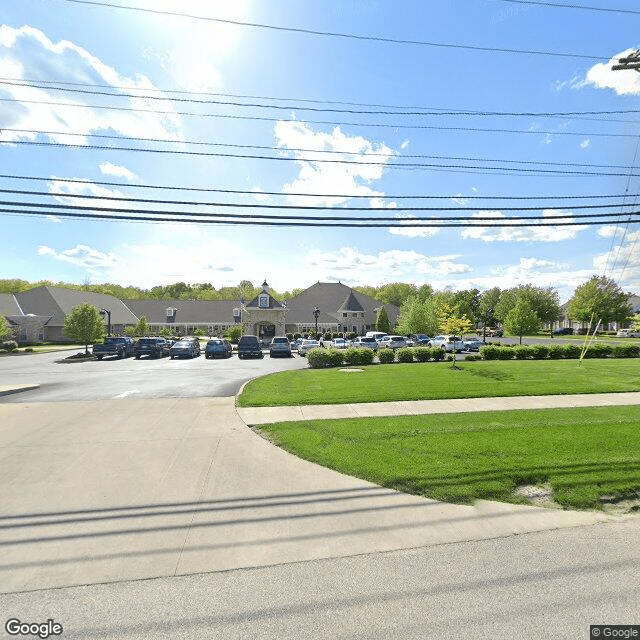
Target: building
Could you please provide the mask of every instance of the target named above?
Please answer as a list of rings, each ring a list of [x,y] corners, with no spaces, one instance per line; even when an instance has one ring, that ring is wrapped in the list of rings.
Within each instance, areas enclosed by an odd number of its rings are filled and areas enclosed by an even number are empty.
[[[103,311],[106,323],[110,317],[112,334],[123,335],[126,328],[135,326],[143,316],[154,334],[168,328],[173,335],[188,335],[200,330],[206,335],[220,335],[234,325],[242,325],[244,333],[258,336],[265,341],[276,335],[308,333],[318,327],[318,331],[362,334],[374,328],[378,311],[384,305],[392,325],[396,323],[399,311],[396,305],[382,303],[341,283],[316,283],[300,294],[287,301],[276,300],[265,280],[260,293],[254,299],[247,302],[243,300],[121,300],[108,295],[60,287],[43,286],[15,294],[0,294],[0,312],[14,328],[18,342],[63,341],[68,339],[63,330],[65,316],[78,304],[88,303]]]

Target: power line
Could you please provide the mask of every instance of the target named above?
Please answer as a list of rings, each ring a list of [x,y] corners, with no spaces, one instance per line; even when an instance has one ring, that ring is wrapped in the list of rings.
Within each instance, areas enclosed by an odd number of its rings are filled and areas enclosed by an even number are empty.
[[[126,196],[111,196],[84,194],[77,194],[62,192],[4,189],[0,189],[0,193],[20,195],[84,199],[100,202],[105,201],[129,202],[138,203],[189,206],[202,206],[228,208],[283,210],[357,211],[390,211],[385,207],[357,206],[345,206],[335,207],[324,205],[282,205],[257,203],[240,203],[176,200],[141,198]],[[440,206],[436,207],[412,206],[393,207],[393,212],[404,211],[493,211],[495,207]],[[635,204],[614,204],[582,205],[572,205],[567,208],[585,210],[606,209],[636,206]],[[521,207],[501,206],[501,211],[533,211],[543,209],[556,209],[560,207],[538,206]],[[37,207],[48,206],[64,208],[68,205],[49,205],[45,203],[26,203],[26,205]],[[607,216],[626,216],[628,213],[614,213],[588,214],[587,217],[600,215]],[[563,218],[567,215],[548,215],[544,219]],[[19,202],[5,202],[2,204],[23,205]],[[387,216],[379,219],[394,219],[398,216]],[[571,214],[572,218],[581,216],[575,216]]]
[[[570,135],[575,136],[636,138],[634,134],[587,132],[550,131],[546,130],[468,127],[456,126],[422,125],[412,125],[400,123],[376,123],[337,121],[325,121],[305,119],[304,121],[296,120],[287,120],[265,116],[255,116],[186,112],[167,110],[143,109],[131,107],[123,107],[49,101],[6,98],[0,98],[0,102],[12,102],[76,108],[160,114],[160,115],[189,116],[250,121],[295,123],[302,124],[320,124],[334,126],[350,126],[380,128],[422,130],[435,130],[477,132],[552,135]]]
[[[501,0],[499,1],[518,4],[533,5],[537,5],[546,7],[572,9],[586,10],[610,13],[622,13],[640,15],[640,11],[636,10],[626,9],[606,8],[574,4],[566,4],[534,0]]]
[[[610,56],[604,55],[598,56],[581,54],[508,48],[488,47],[403,39],[390,38],[379,36],[373,36],[288,27],[202,16],[184,13],[128,6],[90,0],[64,0],[72,3],[129,10],[205,21],[231,25],[310,35],[394,44],[444,48],[464,50],[546,56],[595,60],[607,60]]]
[[[486,172],[500,171],[505,172],[509,175],[516,174],[536,175],[618,177],[640,177],[640,174],[632,174],[616,172],[550,169],[504,166],[481,166],[454,164],[430,163],[407,163],[379,162],[355,160],[312,158],[280,156],[263,156],[252,154],[237,154],[214,152],[192,151],[169,149],[154,149],[135,147],[96,145],[74,145],[65,143],[16,140],[12,141],[0,141],[0,144],[23,145],[81,150],[122,151],[168,155],[193,156],[259,160],[339,164],[353,165],[376,166],[386,169],[437,170],[441,171],[462,169],[479,170]]]
[[[27,87],[82,94],[121,98],[130,98],[171,102],[238,107],[304,111],[324,113],[345,113],[359,115],[392,115],[415,116],[467,116],[500,117],[570,117],[591,115],[638,114],[640,110],[636,109],[602,110],[555,112],[513,112],[482,110],[454,109],[419,107],[409,111],[402,107],[395,107],[391,110],[379,110],[342,109],[322,107],[309,107],[297,105],[278,105],[217,100],[205,100],[190,98],[180,98],[156,95],[101,91],[51,86],[43,86],[23,81],[12,81],[0,80],[0,84],[11,86]]]
[[[459,109],[444,107],[431,107],[408,105],[393,105],[374,103],[366,103],[320,99],[281,97],[213,92],[201,92],[160,88],[140,88],[139,90],[160,92],[166,94],[224,97],[230,98],[296,102],[318,104],[341,105],[384,109],[444,112],[478,115],[494,113],[500,115],[525,115],[525,112],[497,112],[486,110]],[[39,83],[35,85],[23,85],[46,89],[50,85],[56,85],[76,87],[88,87],[106,89],[116,89],[126,91],[139,89],[129,86],[45,80],[40,79],[0,77],[0,83],[17,83]],[[551,117],[565,117],[570,115],[575,119],[593,120],[602,122],[602,120],[593,118],[582,118],[581,116],[591,114],[598,114],[637,113],[637,110],[612,110],[610,111],[571,112],[542,112],[533,115]],[[605,122],[614,122],[635,123],[637,120],[625,120],[608,118]],[[296,105],[286,105],[286,109],[302,109]],[[142,97],[134,93],[132,97]],[[106,94],[116,96],[122,94]]]
[[[314,216],[281,216],[258,214],[230,214],[190,212],[121,208],[97,209],[103,213],[96,213],[96,208],[67,205],[48,205],[41,203],[22,203],[22,207],[33,207],[37,210],[15,208],[0,206],[0,212],[28,215],[79,217],[84,219],[149,220],[167,222],[199,222],[211,224],[227,224],[287,226],[348,227],[388,227],[409,228],[472,227],[494,228],[513,227],[547,227],[604,225],[608,220],[591,219],[606,216],[607,214],[587,214],[580,216],[537,217],[525,216],[507,218],[485,217],[393,218],[366,218]],[[610,214],[615,215],[640,216],[640,210],[626,214]],[[640,217],[630,222],[640,224]],[[11,204],[0,201],[0,205]],[[65,207],[63,211],[56,207]]]
[[[0,178],[14,180],[49,182],[58,182],[68,184],[93,185],[117,187],[126,187],[132,189],[145,189],[207,193],[220,193],[254,196],[258,195],[324,198],[358,199],[375,197],[371,194],[335,194],[271,191],[255,191],[228,189],[150,184],[125,184],[121,182],[90,180],[86,180],[74,178],[66,178],[0,174]],[[467,200],[538,200],[542,201],[549,200],[625,199],[629,194],[587,194],[578,196],[574,195],[534,196],[483,196],[477,195],[461,196],[461,194],[451,195],[403,195],[385,195],[384,198],[393,200],[412,199],[452,200],[461,197]]]
[[[199,141],[174,140],[168,139],[126,136],[126,140],[186,145],[244,149],[255,149],[279,152],[297,152],[317,154],[352,155],[391,158],[395,153],[368,152],[358,153],[347,150],[333,150],[284,147],[276,147],[264,145],[249,145]],[[576,163],[541,161],[486,158],[477,158],[465,156],[445,156],[429,154],[406,154],[402,153],[401,158],[423,159],[454,160],[474,162],[505,163],[532,165],[618,169],[628,169],[626,165],[604,165],[588,163]],[[122,140],[123,136],[103,134],[66,132],[62,131],[36,130],[6,127],[0,131],[29,133],[38,135],[79,137]],[[15,141],[27,144],[32,141]],[[300,160],[297,158],[282,158],[292,160]],[[387,163],[378,163],[387,167]],[[51,144],[67,144],[65,143],[47,143]],[[344,160],[343,162],[357,162]],[[5,141],[10,144],[14,141]],[[89,145],[76,145],[82,147]]]

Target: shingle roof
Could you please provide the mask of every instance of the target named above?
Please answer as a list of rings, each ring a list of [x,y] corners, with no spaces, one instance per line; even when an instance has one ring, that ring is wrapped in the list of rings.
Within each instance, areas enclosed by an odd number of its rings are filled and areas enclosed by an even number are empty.
[[[12,294],[0,294],[0,315],[7,316],[17,316],[22,315],[22,311],[14,295]]]
[[[125,300],[124,302],[138,318],[144,316],[150,324],[167,322],[167,316],[166,312],[168,308],[176,309],[175,322],[180,324],[187,323],[206,323],[233,322],[233,308],[240,308],[240,302],[232,300],[168,300],[144,299],[142,300]]]
[[[362,312],[364,309],[358,301],[355,296],[352,290],[347,298],[339,308],[338,311],[358,311]]]
[[[31,314],[47,316],[53,316],[48,326],[63,326],[65,317],[76,306],[83,303],[93,304],[99,309],[105,308],[111,312],[111,325],[121,324],[126,325],[136,324],[138,320],[124,304],[123,302],[112,296],[97,293],[59,287],[42,286],[16,294],[16,298],[24,314]]]

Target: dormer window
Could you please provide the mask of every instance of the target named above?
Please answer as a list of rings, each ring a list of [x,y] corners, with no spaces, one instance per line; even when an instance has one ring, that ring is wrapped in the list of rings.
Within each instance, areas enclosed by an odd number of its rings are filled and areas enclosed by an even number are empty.
[[[259,308],[269,308],[269,295],[265,294],[259,296],[258,300],[258,304]]]

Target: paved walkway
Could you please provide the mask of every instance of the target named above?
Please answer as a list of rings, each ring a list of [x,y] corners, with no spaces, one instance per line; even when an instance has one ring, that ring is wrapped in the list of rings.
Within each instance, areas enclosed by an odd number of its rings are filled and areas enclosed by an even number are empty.
[[[400,493],[301,460],[272,445],[246,426],[236,409],[234,398],[173,398],[45,403],[0,403],[0,593],[229,570],[501,537],[530,532],[608,522],[628,523],[632,517],[616,517],[594,512],[575,512],[482,501],[472,506],[447,504]]]
[[[352,418],[401,415],[412,415],[510,410],[607,406],[640,405],[640,392],[620,393],[503,397],[435,400],[404,401],[373,403],[357,403],[338,405],[318,405],[246,408],[238,408],[238,413],[244,422],[251,425],[266,424],[285,421]]]

